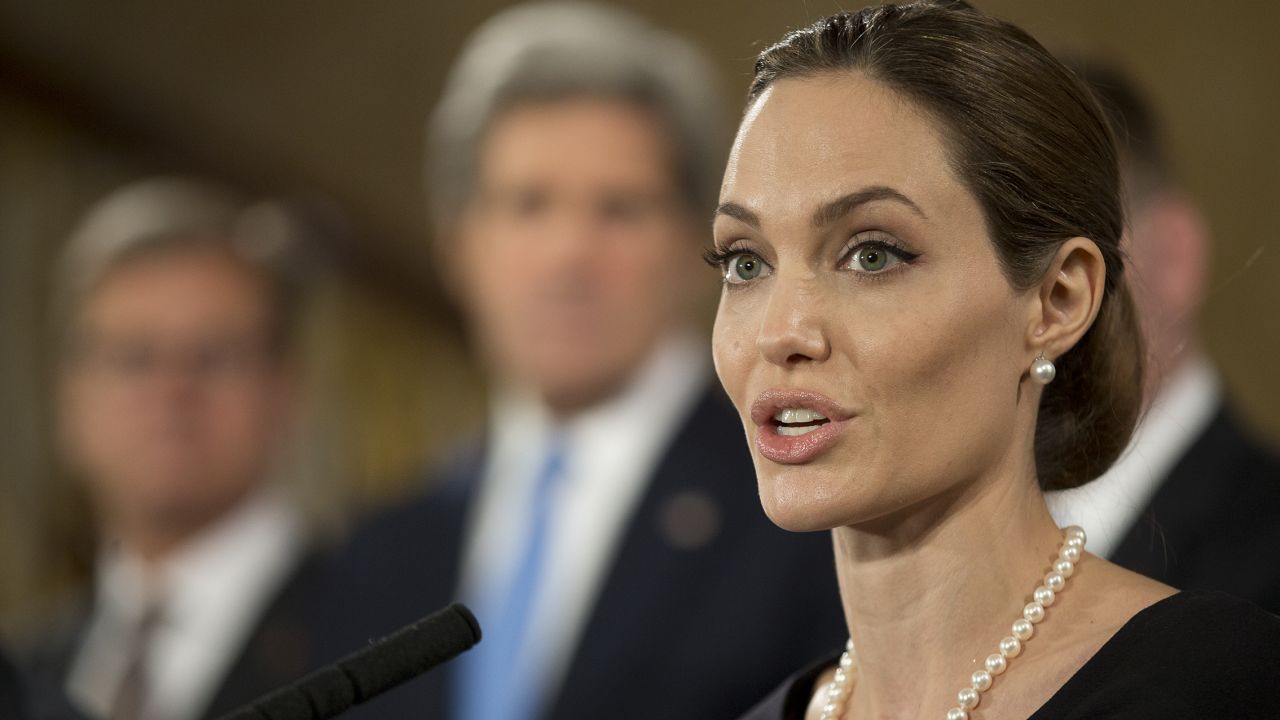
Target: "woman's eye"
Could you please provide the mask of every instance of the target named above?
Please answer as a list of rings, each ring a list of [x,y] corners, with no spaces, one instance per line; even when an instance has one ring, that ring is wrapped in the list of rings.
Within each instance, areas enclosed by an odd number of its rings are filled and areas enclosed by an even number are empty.
[[[900,252],[882,243],[869,242],[855,248],[849,261],[850,268],[856,271],[866,273],[880,273],[904,261],[904,258],[900,256]]]
[[[747,252],[741,252],[730,257],[725,263],[724,280],[731,284],[742,284],[768,275],[768,266],[757,255]]]

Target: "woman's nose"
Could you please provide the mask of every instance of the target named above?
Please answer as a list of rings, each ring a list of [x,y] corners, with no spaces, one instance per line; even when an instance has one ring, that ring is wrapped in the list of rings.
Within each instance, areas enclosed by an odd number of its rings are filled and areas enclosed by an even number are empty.
[[[827,359],[830,353],[830,347],[822,322],[822,316],[817,299],[811,290],[802,285],[776,282],[766,308],[757,341],[760,352],[767,361],[776,365],[789,368],[808,362],[821,362]]]

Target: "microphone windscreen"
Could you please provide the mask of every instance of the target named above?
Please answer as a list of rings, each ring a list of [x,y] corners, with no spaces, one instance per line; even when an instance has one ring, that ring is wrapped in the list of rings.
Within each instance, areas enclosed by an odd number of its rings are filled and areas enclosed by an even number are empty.
[[[370,698],[420,674],[458,655],[476,644],[481,636],[479,625],[470,611],[460,603],[453,605],[401,629],[371,647],[353,654],[337,663],[342,672],[350,678],[356,688],[357,702]]]
[[[220,719],[225,720],[328,720],[355,705],[366,701],[464,652],[480,641],[481,631],[475,618],[465,606],[455,603],[391,634],[373,644],[268,695]]]

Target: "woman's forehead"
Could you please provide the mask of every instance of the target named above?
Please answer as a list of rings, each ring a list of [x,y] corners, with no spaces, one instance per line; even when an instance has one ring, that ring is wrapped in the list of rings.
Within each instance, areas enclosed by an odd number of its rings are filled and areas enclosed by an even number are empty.
[[[771,211],[811,213],[818,204],[865,187],[890,187],[908,197],[928,213],[929,206],[950,204],[960,184],[952,169],[942,133],[933,118],[908,99],[861,72],[832,72],[812,77],[783,79],[764,91],[746,114],[733,148],[722,189],[722,202],[733,202],[766,214]]]

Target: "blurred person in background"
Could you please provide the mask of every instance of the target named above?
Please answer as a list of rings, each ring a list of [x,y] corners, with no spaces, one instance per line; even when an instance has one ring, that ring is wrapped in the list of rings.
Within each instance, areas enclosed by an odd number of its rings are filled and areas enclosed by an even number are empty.
[[[719,108],[710,70],[691,44],[622,11],[583,3],[523,5],[492,18],[467,41],[429,125],[429,173],[442,279],[462,310],[491,383],[489,422],[481,442],[440,472],[427,495],[370,521],[352,540],[349,583],[370,635],[381,634],[457,597],[471,604],[485,632],[479,646],[450,666],[372,703],[366,717],[454,718],[461,720],[732,717],[841,629],[828,538],[781,533],[768,522],[751,492],[752,467],[740,424],[711,371],[708,343],[697,327],[697,304],[715,285],[696,260],[705,241],[719,176]]]
[[[1198,312],[1206,296],[1212,250],[1211,235],[1199,206],[1179,184],[1171,168],[1157,116],[1132,80],[1118,69],[1097,63],[1075,62],[1075,70],[1090,84],[1109,117],[1121,151],[1121,168],[1127,194],[1128,246],[1135,298],[1148,348],[1147,411],[1126,451],[1112,469],[1088,486],[1049,495],[1050,506],[1060,524],[1079,524],[1088,530],[1092,552],[1179,589],[1219,589],[1252,601],[1276,614],[1280,611],[1280,457],[1256,439],[1236,416],[1197,334]]]
[[[88,716],[110,720],[188,720],[211,717],[301,674],[312,665],[305,626],[312,562],[307,529],[296,507],[270,479],[291,431],[298,391],[288,349],[293,330],[296,287],[282,266],[290,243],[287,215],[276,205],[249,202],[234,192],[199,179],[167,177],[141,181],[116,191],[91,209],[69,241],[57,280],[54,314],[61,361],[58,404],[61,441],[70,468],[86,485],[100,540],[91,592],[70,610],[33,655],[32,670],[45,703],[61,690]]]

